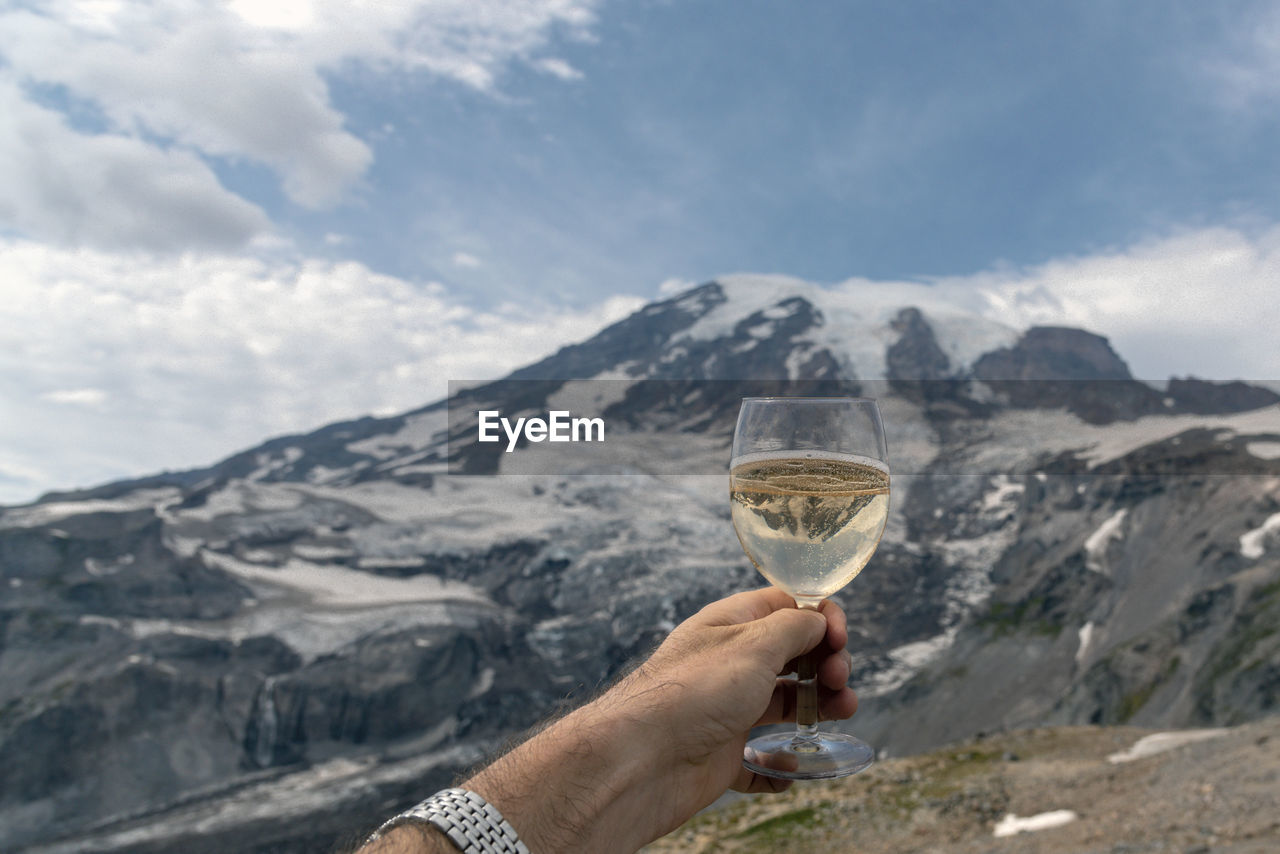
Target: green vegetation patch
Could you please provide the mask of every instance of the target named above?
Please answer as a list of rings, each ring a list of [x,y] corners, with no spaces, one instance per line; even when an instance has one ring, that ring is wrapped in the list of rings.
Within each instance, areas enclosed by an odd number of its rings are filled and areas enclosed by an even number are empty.
[[[1035,597],[1018,603],[994,602],[987,613],[978,620],[978,624],[990,630],[993,637],[998,638],[1021,632],[1029,632],[1033,634],[1056,638],[1062,630],[1062,625],[1042,617],[1036,619],[1035,615],[1043,611],[1046,601],[1044,597]]]
[[[1194,689],[1199,713],[1206,719],[1232,721],[1230,715],[1223,715],[1227,710],[1217,708],[1216,686],[1236,674],[1253,670],[1276,655],[1276,644],[1273,639],[1280,631],[1280,581],[1274,581],[1252,591],[1232,625],[1207,660],[1197,677]]]
[[[817,823],[817,810],[813,807],[807,807],[775,816],[751,826],[735,835],[735,838],[746,838],[754,841],[782,841],[793,837],[804,829],[811,827]]]
[[[1168,662],[1164,668],[1150,681],[1122,697],[1117,713],[1118,720],[1123,723],[1128,721],[1144,706],[1159,687],[1169,681],[1181,664],[1180,657],[1174,656]]]

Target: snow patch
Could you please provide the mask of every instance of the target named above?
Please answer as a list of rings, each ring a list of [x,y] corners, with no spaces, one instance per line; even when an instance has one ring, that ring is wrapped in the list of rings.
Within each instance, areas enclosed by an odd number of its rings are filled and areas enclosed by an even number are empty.
[[[939,306],[922,311],[940,347],[949,359],[953,369],[971,367],[983,354],[1015,345],[1021,334],[1019,330],[989,320],[977,318],[970,314]]]
[[[435,516],[432,510],[441,506],[440,498],[431,492],[420,488],[385,482],[371,482],[343,488],[314,485],[295,485],[294,489],[316,498],[341,502],[359,508],[384,521],[415,521]]]
[[[76,501],[53,502],[6,509],[0,515],[0,529],[33,527],[72,517],[93,513],[122,513],[158,507],[180,497],[181,493],[174,486],[164,488],[139,490],[115,499],[95,499]]]
[[[205,550],[201,553],[206,564],[244,579],[254,586],[291,590],[305,595],[313,604],[334,607],[368,607],[373,605],[418,602],[433,602],[450,599],[463,599],[479,602],[488,601],[470,586],[458,582],[444,581],[429,575],[420,575],[409,578],[382,577],[339,566],[312,563],[295,557],[288,560],[278,567],[269,567],[240,560],[230,556]]]
[[[1091,621],[1086,623],[1078,630],[1079,644],[1075,656],[1075,661],[1078,666],[1082,665],[1088,653],[1095,628],[1095,624]]]
[[[113,560],[108,560],[91,557],[85,558],[84,565],[87,572],[94,576],[102,576],[113,575],[134,562],[135,558],[132,553],[127,553]]]
[[[1145,758],[1191,743],[1219,737],[1230,733],[1230,728],[1216,728],[1155,733],[1141,738],[1127,750],[1112,754],[1107,757],[1109,763],[1118,764]]]
[[[1272,515],[1259,527],[1240,536],[1240,553],[1245,558],[1255,560],[1261,558],[1265,552],[1265,542],[1268,536],[1274,532],[1280,532],[1280,512]]]
[[[78,616],[77,621],[79,625],[101,625],[116,630],[121,630],[123,626],[121,620],[117,618],[92,614],[87,614]]]
[[[664,351],[659,359],[659,364],[669,364],[687,356],[689,350],[683,346],[675,346]]]
[[[212,521],[220,516],[245,514],[250,511],[266,512],[297,509],[302,503],[304,498],[293,486],[268,483],[250,483],[246,481],[231,481],[226,487],[209,495],[201,506],[167,510],[164,519],[172,523],[178,520]]]
[[[299,543],[292,546],[293,552],[302,559],[312,561],[335,561],[349,559],[355,556],[355,552],[348,547]]]
[[[426,474],[435,475],[444,475],[448,474],[448,467],[447,463],[441,462],[436,463],[398,466],[391,469],[390,472],[395,478],[404,478]]]
[[[727,300],[705,314],[676,340],[714,340],[732,335],[737,322],[757,312],[773,321],[799,310],[799,304],[780,305],[790,299],[801,298],[816,308],[826,322],[797,336],[796,342],[806,342],[830,350],[858,379],[884,379],[886,371],[885,352],[897,338],[888,324],[904,306],[915,306],[922,312],[953,367],[962,370],[986,352],[1016,343],[1020,331],[980,316],[976,305],[973,312],[957,309],[942,287],[916,282],[875,282],[855,278],[827,288],[792,277],[770,275],[740,274],[718,277]],[[762,335],[761,325],[748,331],[753,335]]]
[[[982,511],[988,513],[1006,509],[1006,506],[1016,501],[1018,497],[1025,491],[1025,484],[1015,481],[1007,475],[999,475],[991,479],[993,490],[983,494]]]
[[[1116,422],[1104,425],[1091,425],[1064,410],[1015,410],[1000,412],[988,421],[989,436],[957,458],[952,473],[993,474],[1027,469],[1043,458],[1069,453],[1078,456],[1092,468],[1119,459],[1144,446],[1175,439],[1179,434],[1195,429],[1220,431],[1219,441],[1227,441],[1236,436],[1259,436],[1280,432],[1280,420],[1274,407],[1235,415],[1151,415],[1129,422]]]
[[[623,380],[631,382],[636,380],[636,374],[640,366],[639,360],[630,360],[619,364],[612,368],[601,372],[593,376],[591,380],[612,380],[616,381]]]
[[[482,602],[477,594],[472,600],[446,599],[436,602],[415,602],[404,604],[376,604],[366,608],[324,608],[313,605],[303,608],[295,602],[277,600],[265,603],[247,600],[245,610],[226,620],[177,620],[136,618],[116,626],[136,638],[170,634],[237,643],[249,638],[271,635],[290,647],[307,663],[331,654],[373,633],[389,633],[425,627],[452,626],[476,628],[494,611],[494,605]]]
[[[900,687],[953,643],[959,627],[951,627],[946,631],[925,640],[908,643],[890,650],[887,654],[889,665],[865,679],[858,686],[858,694],[865,699],[884,695]],[[861,663],[855,654],[855,665]]]
[[[1270,460],[1275,459],[1280,459],[1280,442],[1268,441],[1256,441],[1246,443],[1246,451],[1253,456],[1262,459]]]
[[[739,321],[755,312],[778,304],[793,296],[805,297],[811,291],[819,290],[815,286],[796,278],[774,275],[741,274],[716,278],[727,300],[703,315],[672,342],[691,340],[695,341],[714,340],[730,336]],[[692,294],[676,304],[693,310],[701,310],[703,302]]]
[[[275,456],[265,453],[258,454],[255,459],[258,467],[245,478],[249,481],[259,481],[280,470],[300,460],[304,455],[303,449],[296,447],[287,447],[280,456]]]
[[[775,305],[766,309],[761,312],[762,316],[770,320],[779,320],[789,317],[797,312],[800,307],[796,302],[786,306],[780,305]]]
[[[333,468],[321,465],[314,465],[306,472],[306,478],[307,482],[315,484],[325,484],[339,479],[348,473],[349,469]]]
[[[1093,427],[1084,431],[1077,429],[1069,432],[1086,435],[1094,440],[1085,458],[1094,466],[1120,458],[1143,446],[1166,440],[1190,429],[1207,429],[1223,431],[1222,441],[1236,434],[1244,435],[1273,432],[1280,428],[1280,418],[1274,406],[1250,412],[1228,415],[1145,416],[1134,421]]]
[[[1127,508],[1123,508],[1117,511],[1097,528],[1086,540],[1084,544],[1086,555],[1086,569],[1105,574],[1106,570],[1105,558],[1108,547],[1113,540],[1121,540],[1123,536],[1122,526],[1127,514]]]
[[[426,566],[426,559],[418,555],[410,556],[370,556],[360,557],[357,562],[357,566],[363,570],[394,569],[411,569],[422,568]]]
[[[403,425],[397,432],[380,434],[348,444],[347,451],[373,457],[380,460],[387,460],[406,452],[420,450],[434,443],[443,442],[448,428],[446,408],[442,407],[434,410],[405,417]]]
[[[485,667],[481,671],[468,692],[467,698],[471,700],[475,699],[485,694],[492,688],[495,681],[495,670],[491,667]]]
[[[586,381],[577,381],[567,382],[547,398],[547,411],[568,411],[575,415],[597,416],[610,406],[625,399],[628,391],[636,382],[634,378],[601,377]]]
[[[813,349],[811,344],[801,344],[789,349],[785,362],[786,377],[791,380],[798,380],[801,376],[801,369],[812,357]]]
[[[993,833],[994,837],[1005,837],[1012,836],[1025,832],[1033,832],[1062,826],[1070,823],[1078,819],[1078,814],[1071,810],[1056,810],[1025,817],[1020,817],[1012,813],[1005,816],[995,825]]]

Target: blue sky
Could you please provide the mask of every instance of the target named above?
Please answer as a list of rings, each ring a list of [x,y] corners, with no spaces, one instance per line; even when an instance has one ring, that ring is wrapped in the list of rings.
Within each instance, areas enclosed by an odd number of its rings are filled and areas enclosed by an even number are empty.
[[[387,97],[366,90],[372,123],[410,102],[415,114],[372,171],[391,203],[357,230],[371,259],[406,277],[422,271],[498,294],[514,280],[570,300],[596,293],[604,280],[640,292],[667,276],[701,279],[727,269],[774,270],[825,282],[853,275],[888,278],[952,275],[1106,248],[1177,228],[1257,217],[1276,220],[1280,161],[1273,96],[1234,102],[1214,68],[1226,63],[1246,38],[1217,4],[879,3],[692,2],[602,9],[596,43],[568,45],[562,55],[584,76],[572,85],[516,67],[498,81],[503,97],[429,85]],[[431,240],[456,241],[478,257],[500,256],[508,246],[517,262],[461,273],[406,249],[399,223],[406,212]],[[395,175],[422,175],[397,189]]]
[[[1274,24],[1265,6],[1192,3],[851,3],[707,2],[600,5],[588,40],[550,39],[547,49],[582,76],[568,81],[513,62],[484,90],[425,77],[363,75],[333,84],[333,101],[360,139],[378,139],[363,211],[348,203],[320,217],[300,218],[258,179],[245,193],[314,239],[318,229],[351,237],[347,250],[379,269],[409,278],[425,275],[467,288],[481,299],[525,292],[581,304],[605,288],[643,294],[666,277],[700,280],[730,269],[781,271],[818,281],[947,276],[1107,249],[1182,228],[1276,220],[1280,210],[1275,81],[1259,81],[1255,92],[1239,77],[1276,70],[1274,57],[1252,57],[1266,46],[1253,27]],[[446,247],[485,263],[459,270]]]
[[[440,396],[448,379],[491,377],[583,336],[675,286],[737,271],[787,274],[819,283],[918,281],[986,296],[992,312],[1010,323],[1072,323],[1108,335],[1139,375],[1280,378],[1280,352],[1265,320],[1280,314],[1280,6],[1247,2],[862,2],[526,0],[404,0],[367,5],[336,0],[132,0],[0,1],[0,341],[0,501],[29,500],[42,491],[211,461],[264,438],[370,412],[398,412]]]

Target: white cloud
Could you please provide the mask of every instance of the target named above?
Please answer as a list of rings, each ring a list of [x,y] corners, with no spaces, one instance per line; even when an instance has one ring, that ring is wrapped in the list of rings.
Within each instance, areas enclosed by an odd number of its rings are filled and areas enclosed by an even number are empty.
[[[207,165],[190,152],[162,149],[128,136],[115,134],[80,134],[71,129],[63,115],[27,101],[11,77],[0,76],[0,198],[0,224],[60,242],[157,248],[181,244],[192,248],[240,245],[269,226],[262,210],[224,189]]]
[[[658,293],[660,297],[669,297],[694,287],[697,283],[687,279],[676,277],[665,279],[658,287]]]
[[[537,69],[560,79],[568,81],[582,79],[584,75],[563,59],[552,57],[541,60],[533,64]]]
[[[426,71],[484,90],[493,90],[504,68],[522,61],[563,76],[574,73],[570,65],[544,55],[554,34],[585,37],[594,21],[594,0],[407,0],[362,3],[351,0],[292,0],[286,3],[217,2],[213,0],[158,0],[132,3],[103,0],[53,0],[35,6],[0,10],[0,64],[22,88],[10,86],[6,100],[32,123],[59,124],[55,140],[9,131],[6,158],[0,159],[0,185],[17,183],[0,209],[0,222],[33,237],[109,247],[226,246],[248,227],[264,229],[257,210],[240,200],[239,230],[214,227],[212,235],[188,243],[185,236],[209,225],[208,205],[230,205],[200,157],[251,160],[276,172],[289,199],[312,209],[333,205],[359,181],[373,160],[373,150],[346,127],[344,116],[333,106],[325,77],[357,63],[382,73]],[[145,163],[164,165],[149,187],[160,205],[131,205],[133,227],[74,230],[60,221],[112,220],[109,194],[66,191],[82,175],[118,174],[122,158],[130,175],[146,177]],[[23,167],[44,155],[75,167],[60,180],[56,163],[24,176]],[[69,124],[57,110],[89,117],[96,133]],[[36,89],[44,96],[40,107],[31,100]]]
[[[379,411],[403,411],[443,397],[449,380],[492,378],[590,334],[639,306],[637,298],[615,297],[579,312],[509,308],[486,312],[467,308],[440,284],[422,286],[373,272],[358,263],[311,260],[289,263],[193,252],[180,257],[57,249],[27,241],[0,241],[0,275],[6,304],[0,315],[0,394],[7,412],[0,422],[0,501],[29,500],[43,490],[88,485],[114,478],[208,463],[273,435],[317,428],[331,421]]]
[[[452,258],[453,264],[457,267],[467,269],[473,269],[482,266],[480,259],[473,255],[465,252],[456,252]]]
[[[26,78],[60,86],[98,106],[114,128],[142,139],[157,136],[214,156],[246,156],[269,165],[281,175],[285,190],[294,201],[313,208],[329,204],[364,171],[373,158],[367,146],[343,129],[343,117],[328,102],[328,91],[315,63],[292,54],[282,39],[261,39],[215,5],[171,3],[122,4],[111,18],[116,27],[108,36],[96,27],[77,26],[65,5],[56,3],[47,14],[15,11],[0,18],[0,35],[6,43],[5,58]]]
[[[102,389],[90,388],[80,388],[76,389],[64,389],[52,390],[39,396],[43,399],[55,403],[83,406],[99,406],[107,400],[107,394]]]
[[[1087,256],[1060,259],[1024,270],[990,272],[938,281],[940,287],[952,289],[975,310],[1013,325],[1064,325],[1080,327],[1106,336],[1137,377],[1153,381],[1188,375],[1212,379],[1280,380],[1280,348],[1275,345],[1275,320],[1280,314],[1280,226],[1252,235],[1231,228],[1211,228],[1147,241],[1128,248]]]

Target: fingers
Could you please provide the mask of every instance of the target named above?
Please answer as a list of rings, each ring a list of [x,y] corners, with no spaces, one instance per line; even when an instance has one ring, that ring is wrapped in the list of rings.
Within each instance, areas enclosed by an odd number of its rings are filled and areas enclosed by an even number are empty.
[[[776,687],[764,712],[754,726],[761,726],[795,721],[796,712],[796,686],[793,680],[779,679]],[[857,712],[858,700],[856,693],[843,683],[838,689],[819,688],[819,716],[821,720],[843,720],[851,717]]]
[[[817,673],[818,682],[820,686],[836,690],[848,684],[852,671],[852,658],[848,651],[842,649],[837,653],[827,657],[819,662]]]
[[[765,658],[766,664],[775,673],[779,672],[787,662],[817,647],[826,635],[827,625],[820,615],[813,612],[791,608],[776,611],[746,627],[756,643],[756,651]]]
[[[829,599],[823,601],[818,610],[827,619],[828,627],[826,639],[829,646],[834,650],[843,650],[848,644],[847,619],[845,612],[838,604]]]
[[[832,688],[837,688],[849,682],[852,671],[852,656],[847,650],[842,649],[823,655],[819,658],[817,676],[821,685]],[[779,676],[796,673],[799,668],[800,658],[790,660],[783,668],[778,671]]]
[[[763,776],[742,767],[739,771],[734,783],[730,786],[733,790],[744,793],[775,793],[784,791],[792,785],[792,781],[788,780]]]
[[[846,615],[837,603],[825,599],[816,610],[823,622],[816,621],[809,611],[796,608],[793,598],[775,588],[769,587],[735,594],[708,605],[690,619],[684,629],[697,635],[699,627],[716,628],[736,627],[740,629],[733,642],[743,652],[753,651],[777,673],[794,671],[794,659],[812,650],[822,648],[839,655],[824,655],[819,674],[820,683],[835,690],[845,684],[849,677],[848,658],[843,649],[848,639]]]
[[[775,587],[767,587],[735,594],[707,605],[692,618],[706,625],[717,626],[735,625],[763,618],[777,611],[785,609],[796,609],[795,601],[788,595]]]
[[[856,713],[859,703],[856,693],[850,688],[846,686],[838,690],[833,691],[826,697],[820,690],[819,716],[824,720],[844,720],[850,718]]]
[[[774,587],[766,587],[733,595],[709,604],[689,620],[707,626],[732,626],[766,618],[780,611],[796,611],[795,602],[790,596]],[[848,643],[847,618],[842,608],[832,600],[823,600],[817,610],[827,621],[825,640],[830,650],[843,650]]]

